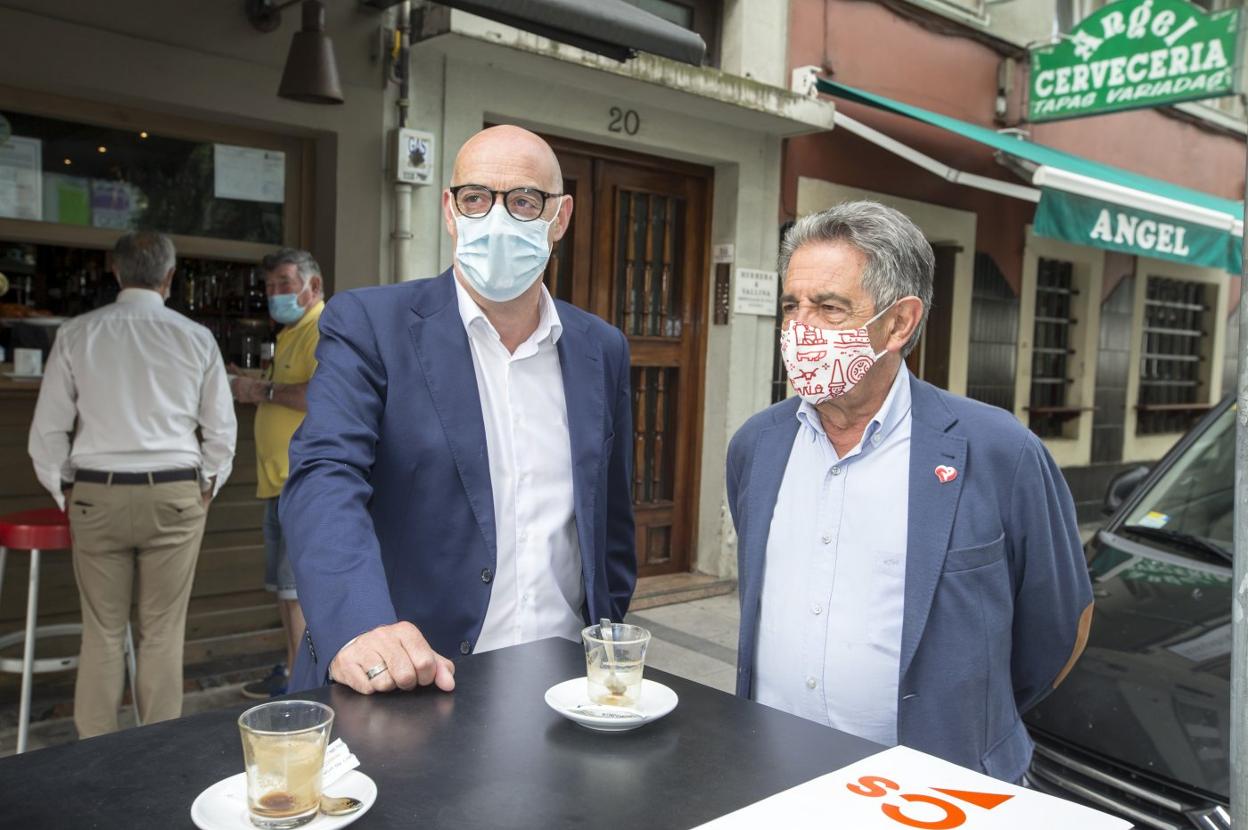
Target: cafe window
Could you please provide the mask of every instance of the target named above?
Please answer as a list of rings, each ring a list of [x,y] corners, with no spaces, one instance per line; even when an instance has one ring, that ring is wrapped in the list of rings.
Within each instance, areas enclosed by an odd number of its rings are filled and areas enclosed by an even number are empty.
[[[628,3],[678,26],[692,31],[700,35],[707,45],[706,62],[709,66],[719,66],[719,49],[721,12],[722,0],[624,0]]]
[[[1148,276],[1144,305],[1143,333],[1140,359],[1136,430],[1137,436],[1185,432],[1211,405],[1209,383],[1211,337],[1213,324],[1214,287],[1207,283],[1157,276]]]
[[[186,139],[163,134],[157,127],[121,129],[3,110],[0,136],[10,134],[0,145],[0,217],[110,230],[149,229],[171,234],[281,245],[286,211],[286,155],[282,150]]]
[[[153,229],[171,236],[178,253],[168,305],[210,328],[228,361],[256,368],[273,336],[257,262],[280,245],[308,247],[305,226],[310,214],[304,198],[314,163],[312,141],[284,135],[0,86],[0,351],[14,348],[18,322],[32,317],[69,318],[111,302],[118,292],[108,255],[121,232]]]

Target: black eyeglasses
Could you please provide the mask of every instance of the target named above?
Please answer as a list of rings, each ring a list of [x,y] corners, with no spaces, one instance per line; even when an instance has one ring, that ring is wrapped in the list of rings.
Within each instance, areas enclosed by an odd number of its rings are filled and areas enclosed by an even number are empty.
[[[541,216],[549,199],[561,197],[562,193],[549,193],[532,188],[522,187],[505,191],[497,191],[481,185],[465,184],[448,188],[459,211],[463,216],[470,218],[480,218],[488,214],[494,205],[498,195],[502,194],[504,207],[510,216],[519,221],[525,222],[535,220]]]

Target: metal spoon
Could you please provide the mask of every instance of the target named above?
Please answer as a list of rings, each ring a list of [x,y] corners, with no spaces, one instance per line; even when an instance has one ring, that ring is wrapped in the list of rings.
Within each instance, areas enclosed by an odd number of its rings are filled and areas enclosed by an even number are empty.
[[[322,795],[320,802],[320,811],[327,816],[341,816],[353,813],[362,808],[364,802],[351,797],[335,797]]]
[[[610,706],[591,704],[579,704],[574,708],[564,710],[570,713],[605,719],[621,720],[644,719],[644,715],[640,712],[633,710]]]
[[[600,632],[605,644],[609,673],[605,686],[612,695],[623,695],[627,689],[626,685],[615,675],[615,661],[613,645],[613,626],[608,618],[600,618]]]

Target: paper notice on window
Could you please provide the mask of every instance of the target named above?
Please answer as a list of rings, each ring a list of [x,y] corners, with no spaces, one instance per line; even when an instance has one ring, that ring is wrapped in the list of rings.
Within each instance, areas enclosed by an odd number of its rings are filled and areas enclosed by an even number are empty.
[[[274,203],[285,203],[285,152],[220,144],[214,144],[214,194],[215,198]]]
[[[700,830],[757,830],[761,827],[842,827],[857,830],[904,830],[908,828],[943,828],[947,830],[1051,830],[1055,828],[1079,828],[1083,830],[1129,830],[1132,823],[1092,809],[1014,785],[1008,784],[908,748],[897,746],[845,768],[800,785],[701,826]]]
[[[91,225],[91,202],[90,179],[83,177],[78,177],[55,173],[44,173],[42,184],[42,217],[43,221],[75,225]]]
[[[33,138],[11,136],[0,145],[0,217],[35,220],[42,220],[42,187],[41,180],[42,162],[41,141]]]
[[[130,230],[136,228],[140,211],[137,196],[139,191],[126,182],[92,179],[90,185],[90,205],[91,223],[93,227],[120,230]]]

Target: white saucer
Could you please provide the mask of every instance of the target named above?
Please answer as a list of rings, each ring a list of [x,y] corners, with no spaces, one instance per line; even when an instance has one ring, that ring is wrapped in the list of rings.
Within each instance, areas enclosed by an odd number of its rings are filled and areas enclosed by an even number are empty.
[[[196,798],[191,808],[191,819],[200,830],[257,830],[248,817],[245,773],[239,773],[215,783]],[[337,797],[350,796],[363,802],[361,809],[349,815],[334,817],[319,814],[310,822],[301,827],[311,830],[332,830],[349,825],[365,814],[376,801],[378,790],[372,779],[357,770],[352,770],[327,787],[327,794]]]
[[[598,706],[589,701],[586,678],[582,676],[556,684],[545,692],[545,702],[553,709],[568,719],[584,727],[600,732],[620,732],[635,729],[662,718],[678,705],[678,695],[663,684],[643,678],[638,704],[630,709],[619,708],[620,713],[635,712],[641,717],[599,716],[594,711],[608,712],[618,707]],[[578,712],[577,706],[592,707]]]

